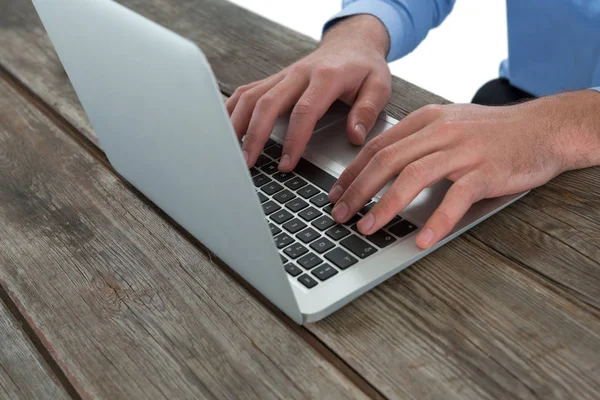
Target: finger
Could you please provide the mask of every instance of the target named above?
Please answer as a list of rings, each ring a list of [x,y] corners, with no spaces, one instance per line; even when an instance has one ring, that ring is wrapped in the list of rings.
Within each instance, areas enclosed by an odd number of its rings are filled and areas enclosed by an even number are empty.
[[[440,116],[441,112],[440,106],[427,106],[410,114],[399,122],[393,127],[382,134],[370,140],[357,156],[344,171],[330,192],[329,197],[330,201],[334,203],[337,202],[344,192],[375,155],[381,150],[389,145],[421,130]]]
[[[248,153],[248,165],[253,165],[261,152],[273,129],[277,118],[281,115],[286,112],[297,102],[299,98],[306,89],[308,85],[308,79],[301,76],[295,76],[286,78],[270,90],[258,100],[250,121],[242,149]]]
[[[418,246],[424,249],[430,248],[449,233],[466,213],[472,204],[480,200],[486,196],[487,186],[484,179],[482,179],[475,173],[471,173],[456,181],[450,188],[446,194],[442,202],[426,223],[416,240]]]
[[[342,92],[341,85],[336,83],[335,77],[327,73],[320,74],[316,72],[313,76],[307,89],[295,105],[291,115],[287,133],[284,140],[281,160],[278,168],[283,172],[289,172],[295,167],[303,152],[311,136],[317,122],[325,113]]]
[[[441,163],[430,165],[431,158],[426,157],[431,154],[435,153],[446,147],[450,141],[448,137],[428,134],[431,130],[426,128],[416,134],[394,143],[378,152],[351,183],[336,204],[333,211],[334,218],[339,222],[344,222],[355,214],[396,175],[402,171],[401,175],[412,178],[408,185],[422,184],[416,180],[428,179],[441,168],[448,167],[459,159],[455,157],[449,157],[441,160],[439,156],[434,157],[434,161],[438,161]]]
[[[349,114],[347,121],[347,130],[350,141],[355,145],[359,145],[363,144],[366,137],[375,124],[378,116],[382,111],[389,100],[391,95],[391,85],[389,80],[385,81],[374,75],[370,75],[365,81],[362,86]]]
[[[235,133],[240,141],[246,133],[250,119],[256,103],[259,99],[263,95],[283,79],[283,75],[276,75],[255,86],[241,94],[234,110],[231,116],[231,120]]]
[[[468,156],[457,156],[448,151],[441,151],[427,156],[408,165],[402,172],[388,190],[362,219],[358,222],[358,228],[361,233],[368,235],[375,233],[402,211],[417,197],[421,191],[451,174],[468,166],[470,162]]]
[[[249,90],[262,83],[264,79],[259,81],[253,82],[249,84],[238,87],[230,97],[226,100],[225,105],[228,112],[230,116],[231,116],[238,102],[241,95]]]

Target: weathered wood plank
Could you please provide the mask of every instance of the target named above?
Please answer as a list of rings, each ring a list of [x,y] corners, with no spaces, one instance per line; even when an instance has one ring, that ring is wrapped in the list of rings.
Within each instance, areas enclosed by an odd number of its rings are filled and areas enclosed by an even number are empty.
[[[600,391],[598,373],[599,365],[598,312],[592,299],[597,292],[592,284],[582,281],[582,277],[597,279],[600,269],[588,260],[569,274],[561,274],[562,264],[537,262],[540,254],[550,255],[566,240],[559,231],[544,232],[544,225],[524,230],[530,221],[512,212],[524,206],[518,205],[501,214],[519,225],[502,241],[496,239],[499,229],[508,229],[497,217],[478,227],[473,236],[466,236],[445,247],[323,322],[309,327],[317,336],[383,393],[393,398],[593,398]],[[224,2],[212,1],[127,0],[123,3],[197,42],[203,47],[215,69],[223,91],[228,94],[239,84],[266,77],[312,49],[312,41]],[[13,51],[0,49],[0,62],[49,104],[76,125],[84,119],[72,94],[63,99],[56,95],[67,82],[59,74],[52,52],[46,47],[38,53],[22,56]],[[566,175],[556,180],[562,184],[557,198],[541,189],[534,192],[546,201],[556,201],[556,208],[568,209],[564,197],[579,196],[581,208],[562,215],[564,222],[584,216],[581,212],[594,201],[594,194],[583,190],[588,186],[597,187],[598,168]],[[399,118],[426,103],[439,102],[439,98],[395,81],[395,91],[389,112]],[[27,16],[28,30],[9,34],[15,38],[1,41],[14,49],[20,42],[47,47],[43,33],[29,34],[35,30],[35,17]],[[595,225],[598,220],[592,216],[583,230],[586,246],[568,242],[581,253],[594,251]],[[536,229],[546,240],[535,241]],[[83,130],[89,136],[92,132],[86,125]],[[35,77],[39,74],[45,76],[43,82]],[[533,236],[523,240],[524,233]]]
[[[0,337],[2,342],[0,346],[0,399],[70,399],[68,393],[56,378],[42,357],[31,342],[16,319],[2,300],[0,294]]]
[[[0,81],[0,236],[0,279],[52,356],[83,398],[301,398],[365,398],[364,394],[321,354],[255,299],[185,237],[174,229],[109,170],[54,125],[4,81]]]

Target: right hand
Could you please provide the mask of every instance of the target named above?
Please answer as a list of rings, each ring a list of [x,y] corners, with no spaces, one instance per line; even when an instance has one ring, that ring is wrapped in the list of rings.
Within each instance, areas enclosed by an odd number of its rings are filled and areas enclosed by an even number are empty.
[[[378,116],[389,100],[391,93],[391,76],[386,60],[389,44],[389,36],[383,24],[377,19],[369,15],[358,15],[341,21],[328,30],[320,45],[314,52],[271,77],[238,88],[225,103],[238,139],[245,137],[242,147],[243,154],[249,167],[255,163],[274,127],[277,118],[293,107],[287,133],[284,140],[279,169],[285,173],[293,170],[301,156],[318,120],[323,116],[336,99],[353,106],[348,117],[347,131],[350,141],[357,145],[363,144],[366,136],[374,125]]]

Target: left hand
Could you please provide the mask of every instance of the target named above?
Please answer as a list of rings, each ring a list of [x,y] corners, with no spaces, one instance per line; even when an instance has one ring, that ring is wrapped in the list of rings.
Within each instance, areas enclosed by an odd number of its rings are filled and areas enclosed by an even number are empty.
[[[359,232],[366,235],[374,233],[410,204],[423,189],[445,178],[454,182],[437,209],[428,220],[417,238],[417,246],[428,249],[447,235],[474,203],[482,199],[517,193],[539,186],[566,170],[600,165],[600,93],[590,90],[545,97],[517,105],[498,107],[489,107],[467,104],[427,106],[409,115],[392,128],[370,141],[340,177],[328,196],[335,205],[333,215],[337,222],[346,222],[394,177],[398,175],[393,184],[377,203],[358,223]]]

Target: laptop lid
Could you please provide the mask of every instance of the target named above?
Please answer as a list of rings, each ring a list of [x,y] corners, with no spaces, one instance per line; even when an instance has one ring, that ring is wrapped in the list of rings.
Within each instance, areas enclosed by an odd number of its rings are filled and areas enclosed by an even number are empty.
[[[267,224],[210,66],[199,48],[189,41],[110,0],[33,0],[34,4],[80,100],[111,163],[119,173],[295,321],[301,323],[302,317]]]

